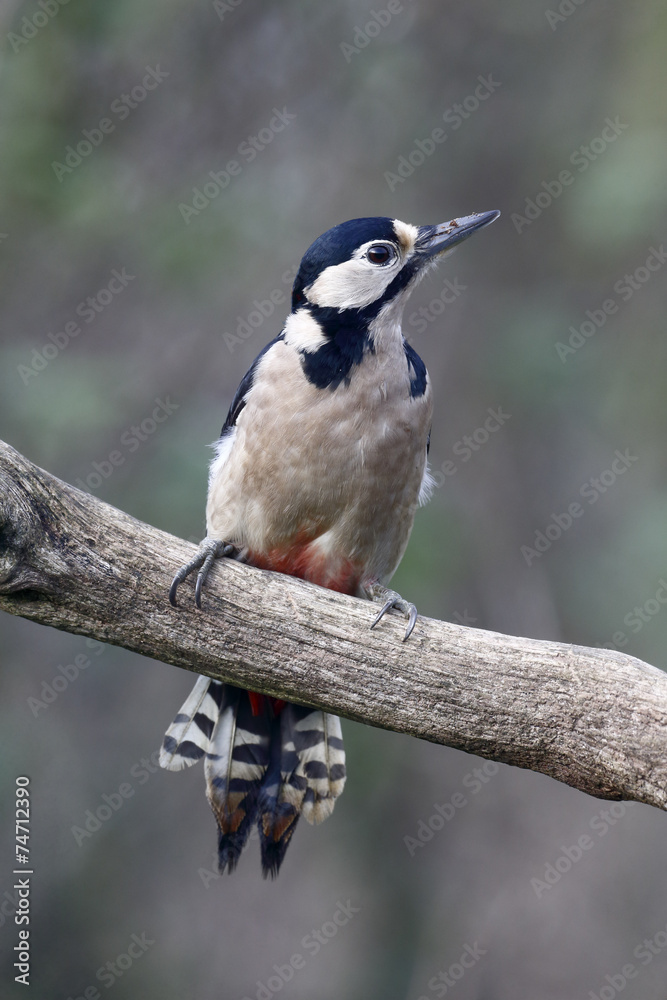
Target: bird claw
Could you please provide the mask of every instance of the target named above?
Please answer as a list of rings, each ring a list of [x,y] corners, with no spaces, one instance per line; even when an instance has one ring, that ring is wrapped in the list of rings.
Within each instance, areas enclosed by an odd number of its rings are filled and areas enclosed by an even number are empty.
[[[402,598],[398,593],[379,584],[375,583],[365,589],[371,601],[383,602],[383,605],[369,628],[373,629],[390,609],[395,608],[403,613],[409,619],[403,641],[409,638],[415,626],[418,615],[416,606]]]
[[[203,586],[215,559],[234,555],[238,550],[230,543],[206,537],[200,544],[197,553],[194,558],[179,569],[172,581],[169,593],[169,601],[173,607],[177,607],[176,595],[178,587],[194,570],[199,570],[197,577],[195,592],[195,605],[201,610],[201,595]]]

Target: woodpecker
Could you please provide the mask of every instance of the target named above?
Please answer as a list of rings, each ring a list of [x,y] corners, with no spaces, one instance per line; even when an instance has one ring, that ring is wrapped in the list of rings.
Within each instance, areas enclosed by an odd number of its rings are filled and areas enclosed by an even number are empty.
[[[202,588],[215,559],[227,557],[308,580],[318,585],[381,603],[371,629],[394,607],[407,618],[405,641],[415,627],[417,608],[387,586],[406,548],[417,507],[428,499],[432,486],[427,460],[432,410],[430,381],[424,363],[402,334],[401,315],[411,290],[436,262],[473,233],[493,222],[501,213],[494,210],[421,227],[382,217],[349,220],[327,231],[306,250],[294,283],[291,310],[280,333],[262,350],[242,380],[228,412],[210,468],[206,514],[207,534],[194,558],[174,576],[169,597],[175,607],[177,587],[196,569],[195,603],[201,609]],[[218,824],[219,871],[233,871],[254,824],[258,825],[263,875],[276,877],[300,815],[313,824],[329,817],[345,783],[346,771],[340,719],[322,712],[244,690],[201,676],[165,736],[160,757],[160,766],[177,771],[204,757],[207,796]]]

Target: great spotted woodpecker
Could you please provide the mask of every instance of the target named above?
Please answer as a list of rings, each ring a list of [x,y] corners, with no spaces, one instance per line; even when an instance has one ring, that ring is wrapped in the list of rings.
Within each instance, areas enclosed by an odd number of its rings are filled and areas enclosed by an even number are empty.
[[[401,318],[409,294],[432,265],[471,234],[494,221],[500,213],[491,211],[421,228],[388,218],[361,218],[342,223],[320,236],[304,254],[293,288],[292,307],[280,334],[263,349],[241,382],[227,415],[210,469],[207,509],[207,534],[194,559],[177,572],[169,596],[175,607],[177,587],[195,568],[198,572],[194,599],[200,608],[202,588],[214,560],[224,556],[298,577],[347,594],[368,598],[382,605],[371,628],[393,607],[408,618],[405,640],[415,627],[417,608],[386,587],[406,548],[417,506],[428,499],[431,487],[427,461],[432,408],[429,378],[424,363],[402,335]],[[339,718],[247,691],[201,676],[165,736],[159,763],[176,771],[204,757],[207,795],[219,826],[219,870],[233,870],[255,822],[259,827],[263,874],[276,876],[300,814],[311,824],[326,819],[345,784],[345,759]]]

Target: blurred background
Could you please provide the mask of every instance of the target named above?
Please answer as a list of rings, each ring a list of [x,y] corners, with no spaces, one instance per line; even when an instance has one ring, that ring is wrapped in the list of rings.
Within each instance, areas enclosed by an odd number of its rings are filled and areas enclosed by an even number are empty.
[[[360,215],[390,215],[419,225],[492,208],[504,213],[421,285],[406,311],[404,331],[430,368],[436,402],[431,455],[440,486],[418,519],[395,585],[427,615],[518,635],[619,648],[662,668],[667,662],[665,319],[667,11],[657,0],[624,5],[598,0],[536,4],[529,0],[318,4],[247,0],[4,2],[1,13],[0,234],[2,313],[0,435],[34,462],[153,525],[195,541],[203,535],[207,464],[234,390],[253,358],[282,326],[295,267],[310,242],[331,225]],[[33,995],[183,1000],[295,998],[549,1000],[625,995],[664,1000],[667,975],[666,816],[644,805],[611,805],[538,775],[344,721],[350,779],[332,818],[318,830],[300,825],[277,883],[262,882],[255,840],[232,878],[214,876],[215,825],[206,803],[201,767],[179,774],[157,771],[153,754],[193,680],[185,671],[5,615],[0,620],[3,833],[0,877],[3,996],[23,995],[13,981],[13,791],[16,774],[29,774],[33,796]]]

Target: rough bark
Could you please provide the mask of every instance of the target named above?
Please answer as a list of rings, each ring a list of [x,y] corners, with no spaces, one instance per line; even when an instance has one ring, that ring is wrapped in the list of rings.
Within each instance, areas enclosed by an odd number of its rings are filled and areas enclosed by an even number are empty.
[[[392,612],[372,632],[368,628],[375,612],[368,603],[331,592],[290,577],[262,571],[227,560],[215,565],[205,589],[202,612],[194,607],[192,579],[182,584],[176,610],[166,600],[175,569],[192,557],[195,546],[137,520],[39,469],[9,446],[0,442],[0,609],[60,629],[92,637],[253,690],[324,709],[346,717],[541,772],[598,797],[643,801],[667,810],[667,674],[623,653],[511,636],[420,618],[411,639],[404,644],[405,619]]]

